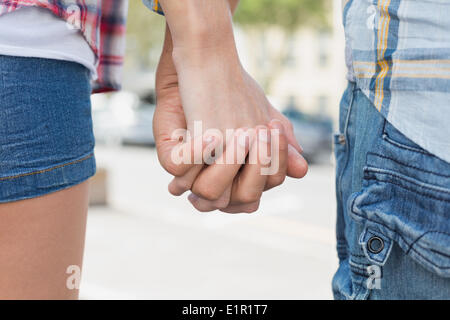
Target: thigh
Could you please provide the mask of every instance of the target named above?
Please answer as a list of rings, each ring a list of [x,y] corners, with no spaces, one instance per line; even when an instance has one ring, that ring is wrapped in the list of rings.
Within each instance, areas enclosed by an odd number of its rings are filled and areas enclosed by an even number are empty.
[[[76,298],[77,292],[66,289],[66,269],[72,265],[81,265],[88,198],[88,185],[86,181],[95,174],[94,141],[91,115],[89,71],[80,64],[64,61],[47,59],[0,56],[0,262],[0,298]]]
[[[83,253],[88,200],[88,181],[74,187],[37,198],[3,204],[0,204],[0,299],[77,299],[79,290],[69,288],[66,283],[70,275],[66,273],[68,267],[74,265],[81,268]]]

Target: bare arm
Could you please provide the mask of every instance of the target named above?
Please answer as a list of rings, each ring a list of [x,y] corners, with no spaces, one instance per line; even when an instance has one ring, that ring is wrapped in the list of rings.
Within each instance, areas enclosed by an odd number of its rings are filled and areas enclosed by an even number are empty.
[[[261,89],[242,67],[239,59],[233,34],[232,15],[238,4],[239,0],[161,0],[160,2],[167,19],[167,30],[164,48],[157,74],[157,83],[158,105],[155,115],[154,128],[159,158],[164,168],[176,177],[168,189],[176,196],[190,189],[194,193],[189,198],[194,207],[201,211],[211,211],[217,209],[232,213],[241,212],[252,212],[257,210],[263,190],[280,185],[287,174],[294,177],[301,177],[306,174],[307,164],[295,149],[300,150],[287,119],[271,106]],[[171,139],[171,131],[180,128],[187,128],[189,132],[197,134],[192,130],[195,122],[201,122],[203,130],[216,129],[223,133],[227,130],[241,128],[278,129],[280,133],[280,142],[279,146],[280,164],[277,172],[270,176],[261,175],[260,164],[248,164],[241,170],[241,162],[223,165],[217,164],[209,166],[204,169],[202,164],[174,165],[171,150],[179,141]],[[257,134],[258,146],[267,148],[267,143]],[[230,145],[226,142],[225,153]],[[234,149],[232,140],[230,150]]]

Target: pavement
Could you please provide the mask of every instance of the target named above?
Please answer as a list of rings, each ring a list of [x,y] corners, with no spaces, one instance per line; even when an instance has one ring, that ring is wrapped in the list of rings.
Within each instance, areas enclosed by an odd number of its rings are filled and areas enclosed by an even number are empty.
[[[335,231],[334,167],[330,164],[312,165],[306,178],[300,181],[289,180],[282,186],[265,194],[259,211],[251,215],[230,215],[219,213],[197,213],[184,196],[177,198],[170,195],[166,189],[171,177],[159,166],[155,149],[102,147],[96,150],[98,166],[108,170],[108,206],[90,208],[81,294],[81,299],[331,299],[331,280],[338,264],[335,248]]]

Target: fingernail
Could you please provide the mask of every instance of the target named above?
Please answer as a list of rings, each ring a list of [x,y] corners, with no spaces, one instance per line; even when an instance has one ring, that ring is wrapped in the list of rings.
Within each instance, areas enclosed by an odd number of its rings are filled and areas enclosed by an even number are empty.
[[[297,149],[293,146],[290,143],[288,146],[289,151],[292,152],[299,158],[301,157],[301,155]]]
[[[300,154],[303,153],[303,149],[301,145],[297,142],[295,140],[295,146],[290,144],[288,145],[290,146],[298,153]]]
[[[302,146],[299,144],[298,145],[298,146],[300,150],[300,151],[298,152],[303,153],[303,151],[304,151]]]
[[[192,193],[188,196],[188,200],[191,200],[189,201],[194,202],[199,199],[199,197]]]

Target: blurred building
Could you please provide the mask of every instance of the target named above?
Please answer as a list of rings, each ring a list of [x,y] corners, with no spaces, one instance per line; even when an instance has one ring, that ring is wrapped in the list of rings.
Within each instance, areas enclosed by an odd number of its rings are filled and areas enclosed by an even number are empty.
[[[328,15],[330,28],[320,30],[313,27],[303,27],[289,36],[282,30],[275,27],[260,34],[256,32],[247,32],[241,29],[237,33],[238,46],[242,61],[250,74],[254,75],[268,93],[277,108],[282,109],[293,105],[305,112],[309,113],[327,115],[337,120],[339,102],[346,84],[345,76],[346,72],[345,63],[345,43],[342,20],[341,0],[329,0],[333,5],[332,14]]]
[[[290,34],[278,27],[264,28],[255,27],[251,29],[236,26],[236,38],[241,59],[244,65],[251,75],[262,85],[275,107],[281,110],[285,109],[289,106],[293,106],[307,113],[326,115],[337,121],[339,102],[346,84],[345,75],[345,41],[342,23],[342,0],[328,0],[332,8],[328,17],[329,28],[320,29],[316,26],[301,27],[297,31]],[[131,2],[130,10],[133,14],[133,23],[129,24],[127,43],[127,54],[124,77],[124,89],[146,96],[154,87],[155,68],[160,55],[165,25],[164,19],[156,15],[141,12],[140,3]],[[152,30],[151,35],[141,30]]]

